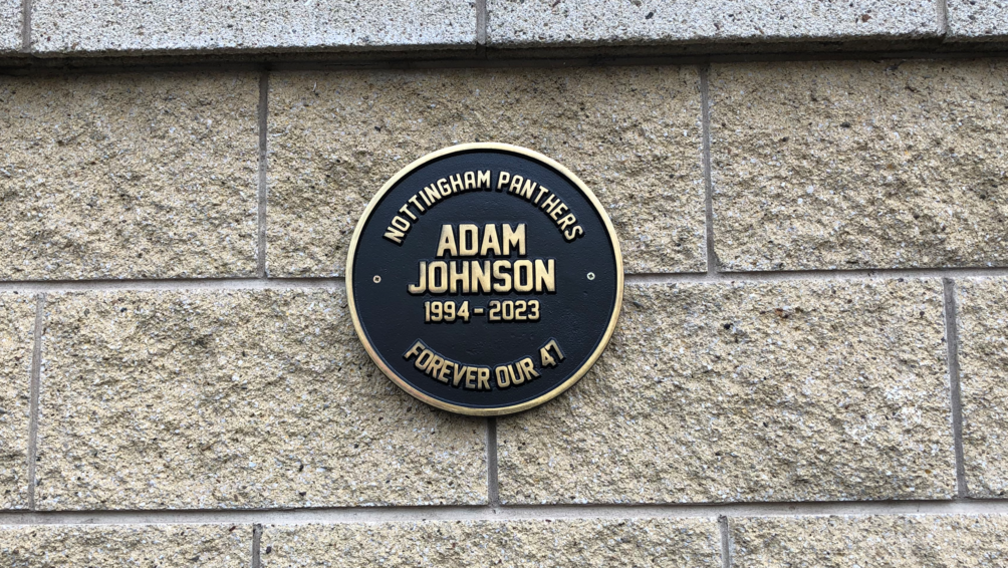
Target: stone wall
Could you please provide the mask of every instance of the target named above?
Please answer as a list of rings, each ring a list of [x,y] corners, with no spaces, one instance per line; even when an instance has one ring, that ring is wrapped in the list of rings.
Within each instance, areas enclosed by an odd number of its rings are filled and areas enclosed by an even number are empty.
[[[1008,61],[1008,4],[1000,0],[814,2],[523,0],[258,3],[0,0],[0,565],[17,567],[564,566],[830,567],[1007,566],[1008,562]],[[509,417],[478,419],[443,413],[405,395],[372,364],[352,329],[343,281],[349,237],[366,204],[386,179],[419,156],[455,143],[491,141],[528,146],[568,166],[597,194],[615,224],[628,275],[619,327],[601,360],[574,388],[540,408]]]

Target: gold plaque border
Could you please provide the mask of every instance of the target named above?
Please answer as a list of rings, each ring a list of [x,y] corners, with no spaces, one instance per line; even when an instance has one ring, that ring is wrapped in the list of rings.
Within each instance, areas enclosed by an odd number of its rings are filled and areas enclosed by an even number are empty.
[[[472,416],[497,416],[517,413],[540,405],[560,395],[582,378],[595,363],[607,346],[615,329],[622,305],[624,281],[622,254],[619,247],[619,242],[610,219],[603,207],[591,190],[570,170],[547,156],[523,147],[501,143],[467,143],[447,147],[423,156],[400,170],[384,184],[371,200],[357,224],[350,243],[347,259],[345,280],[349,309],[357,335],[371,358],[387,377],[412,396],[428,404],[447,411]],[[615,305],[609,323],[601,340],[587,362],[564,382],[549,392],[534,399],[506,407],[488,408],[473,408],[452,404],[430,396],[420,391],[402,379],[382,360],[364,332],[356,310],[353,289],[353,270],[355,254],[364,225],[385,194],[404,177],[430,161],[449,155],[472,150],[498,150],[519,154],[546,164],[563,174],[582,191],[601,218],[612,243],[616,262],[616,281],[617,289]]]

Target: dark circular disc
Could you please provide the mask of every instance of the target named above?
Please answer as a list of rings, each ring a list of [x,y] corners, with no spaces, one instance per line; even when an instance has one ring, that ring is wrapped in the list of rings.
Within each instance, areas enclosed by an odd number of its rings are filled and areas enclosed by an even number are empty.
[[[566,390],[584,375],[605,348],[616,324],[622,299],[623,275],[619,246],[611,222],[594,195],[573,173],[549,158],[528,149],[502,144],[479,143],[454,146],[429,154],[398,172],[376,193],[355,229],[348,255],[346,284],[354,326],[369,355],[387,376],[411,395],[442,409],[469,415],[501,415],[520,411],[542,404]]]

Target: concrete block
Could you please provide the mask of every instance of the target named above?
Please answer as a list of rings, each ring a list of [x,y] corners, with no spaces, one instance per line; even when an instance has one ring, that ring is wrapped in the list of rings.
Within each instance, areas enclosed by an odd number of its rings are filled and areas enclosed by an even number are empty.
[[[805,0],[789,0],[771,3],[756,3],[745,0],[705,0],[698,2],[683,0],[584,0],[576,2],[568,0],[488,0],[488,44],[497,47],[531,47],[543,45],[628,45],[699,42],[765,42],[791,40],[899,39],[938,35],[938,16],[935,4],[927,0],[820,2]]]
[[[503,566],[526,568],[546,566],[629,567],[646,566],[721,567],[719,530],[715,519],[558,519],[554,520],[470,521],[433,521],[365,524],[359,523],[265,527],[261,545],[261,568],[285,568],[339,565],[346,568],[379,566],[402,567],[461,568],[473,566]]]
[[[529,147],[555,159],[578,175],[597,195],[614,221],[628,272],[689,272],[705,270],[703,186],[699,80],[695,67],[449,70],[411,72],[276,73],[270,81],[268,269],[272,276],[342,276],[350,237],[365,206],[387,179],[414,160],[441,147],[470,142],[500,142]]]
[[[469,505],[487,502],[485,422],[439,412],[400,391],[369,359],[353,331],[343,290],[205,290],[65,293],[48,296],[43,346],[36,499],[40,509],[187,509],[388,505]]]
[[[184,0],[177,2],[149,2],[142,0],[105,0],[93,1],[35,0],[32,5],[33,50],[46,55],[214,51],[351,49],[360,50],[430,47],[447,48],[476,48],[476,11],[474,3],[449,0],[389,0],[382,2],[329,2],[322,0],[283,2],[277,0],[229,2],[218,0]]]
[[[1004,125],[1008,117],[1008,64],[996,60],[956,61],[814,62],[714,65],[711,81],[711,121],[715,250],[722,266],[729,270],[775,270],[993,266],[1008,265],[1008,249],[1002,211],[1008,206],[1008,150],[1004,138]]]
[[[0,280],[157,278],[254,276],[256,267],[258,136],[257,129],[258,77],[254,74],[130,74],[0,78],[0,192],[5,200],[0,212],[0,259]]]
[[[1008,319],[1008,278],[962,279],[955,282],[959,339],[958,353],[963,424],[964,461],[967,487],[970,496],[978,498],[1008,498],[1008,331],[1005,324]]]
[[[0,509],[19,509],[28,507],[28,453],[30,410],[30,379],[34,342],[36,299],[33,295],[4,292],[0,294]]]
[[[948,499],[954,494],[955,477],[941,282],[934,279],[859,281],[787,281],[768,283],[628,285],[618,329],[600,361],[573,389],[550,404],[516,416],[497,418],[500,498],[506,504],[836,501],[902,499]]]
[[[146,567],[169,568],[246,568],[251,565],[252,525],[169,525],[113,525],[101,524],[97,525],[64,525],[0,526],[0,563],[15,568],[59,568],[68,567],[123,568]]]
[[[1003,536],[1008,529],[1008,516],[945,516],[923,515],[922,516],[776,517],[729,519],[733,566],[740,568],[764,568],[795,565],[828,568],[851,568],[883,565],[891,568],[1001,566],[1008,562],[1008,547]]]
[[[988,41],[992,40],[1003,41],[1008,40],[1008,0],[946,0],[948,16],[948,40],[955,41]]]

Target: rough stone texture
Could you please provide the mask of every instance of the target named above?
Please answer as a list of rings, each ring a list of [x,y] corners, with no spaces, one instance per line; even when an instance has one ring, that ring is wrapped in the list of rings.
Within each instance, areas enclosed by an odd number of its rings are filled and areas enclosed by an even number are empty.
[[[33,48],[43,54],[128,52],[133,50],[152,51],[177,51],[345,48],[370,49],[397,47],[476,47],[476,12],[474,3],[454,0],[386,0],[382,2],[357,2],[314,0],[286,3],[279,0],[230,2],[219,0],[184,0],[177,2],[151,2],[143,0],[98,0],[94,1],[34,0],[32,14]]]
[[[31,295],[12,293],[0,293],[0,509],[26,508],[28,487],[27,474],[27,450],[29,435],[30,407],[30,375],[34,338],[36,299]]]
[[[37,501],[41,509],[127,509],[454,504],[486,503],[485,422],[446,414],[412,399],[385,377],[369,359],[353,332],[344,291],[239,291],[50,293],[43,341]]]
[[[785,567],[850,568],[880,567],[903,568],[955,568],[1004,566],[1008,561],[1008,545],[1004,537],[1008,529],[1008,516],[923,516],[901,516],[754,518],[729,519],[733,566],[740,568]]]
[[[955,284],[958,310],[960,385],[963,420],[964,461],[967,487],[971,497],[1008,497],[1008,328],[1008,278],[957,280]]]
[[[91,568],[147,567],[168,568],[246,568],[251,565],[252,525],[116,525],[76,526],[43,525],[39,526],[0,527],[0,564],[12,568],[65,568],[70,567]]]
[[[1008,0],[947,0],[949,39],[974,41],[981,40],[996,40],[1003,41],[1008,39]]]
[[[126,75],[0,78],[0,227],[0,279],[80,279],[250,276],[255,272],[258,77],[254,74],[188,74],[180,75]]]
[[[594,503],[920,499],[951,498],[955,483],[940,280],[916,280],[788,281],[774,283],[646,285],[627,285],[619,327],[608,349],[592,371],[564,396],[527,413],[498,419],[500,497],[504,503]]]
[[[616,226],[628,272],[703,271],[706,267],[704,248],[704,195],[701,151],[700,96],[696,68],[612,68],[484,70],[406,72],[284,73],[273,75],[270,82],[268,271],[275,276],[342,275],[351,234],[367,203],[389,177],[422,155],[452,144],[471,142],[503,142],[529,147],[552,157],[575,172],[599,197]]]
[[[368,567],[373,566],[459,568],[475,566],[539,567],[544,566],[580,566],[599,567],[622,566],[703,567],[720,568],[720,537],[716,521],[712,519],[584,519],[580,520],[472,521],[432,521],[408,523],[266,526],[261,542],[261,564],[263,568],[286,568],[315,566]]]
[[[21,0],[0,0],[0,53],[14,52],[20,49],[22,44],[21,36],[22,18],[22,4]]]
[[[1008,212],[1008,150],[1003,133],[1008,114],[1008,63],[958,60],[941,62],[816,62],[715,65],[711,78],[715,249],[721,264],[729,270],[777,270],[999,265],[1008,264],[1008,242],[1004,228]]]
[[[683,0],[488,0],[488,42],[492,45],[506,47],[525,47],[540,44],[627,44],[708,41],[764,41],[801,39],[902,38],[938,35],[938,18],[934,2],[927,0],[858,0],[851,2],[820,2],[812,0],[793,0],[759,3],[748,0],[706,0],[699,2]]]

